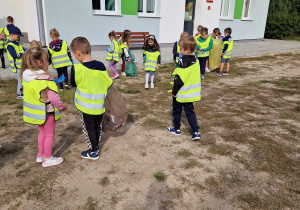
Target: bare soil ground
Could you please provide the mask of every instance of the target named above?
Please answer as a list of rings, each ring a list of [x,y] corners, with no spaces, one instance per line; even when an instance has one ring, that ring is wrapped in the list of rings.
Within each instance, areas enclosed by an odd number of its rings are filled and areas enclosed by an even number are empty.
[[[74,89],[60,93],[62,100],[69,104],[69,110],[63,113],[62,118],[57,124],[53,155],[65,157],[65,162],[59,166],[45,169],[36,163],[38,127],[23,123],[22,118],[22,101],[15,99],[16,80],[1,81],[0,92],[0,181],[0,209],[134,209],[138,210],[171,209],[300,209],[300,69],[300,52],[269,56],[232,59],[230,76],[217,77],[214,72],[206,74],[202,86],[202,101],[195,104],[195,108],[202,138],[197,142],[192,142],[189,126],[184,114],[182,118],[182,136],[174,136],[166,132],[166,128],[171,125],[171,100],[167,92],[170,88],[171,73],[174,69],[173,65],[162,66],[156,73],[155,89],[144,90],[144,72],[140,69],[138,78],[120,78],[114,82],[125,98],[130,112],[124,133],[113,137],[103,134],[101,142],[101,152],[100,159],[96,161],[88,161],[80,157],[80,152],[87,149],[81,129],[79,115],[72,102]]]

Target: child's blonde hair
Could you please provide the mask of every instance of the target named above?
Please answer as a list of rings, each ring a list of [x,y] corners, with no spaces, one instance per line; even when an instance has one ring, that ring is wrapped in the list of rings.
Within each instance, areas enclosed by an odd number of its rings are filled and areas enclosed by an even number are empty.
[[[186,32],[182,32],[180,36],[180,40],[181,39],[186,36],[188,36],[190,35]]]
[[[26,69],[30,69],[32,71],[37,71],[43,69],[43,66],[40,65],[36,62],[38,61],[42,61],[42,64],[48,62],[48,53],[44,50],[40,48],[36,47],[32,48],[30,48],[27,52],[23,54],[22,59],[21,69],[21,73],[20,77],[22,78],[23,73]]]
[[[60,36],[60,35],[56,28],[54,28],[50,30],[50,35],[55,36],[53,37],[59,38]]]
[[[40,41],[34,40],[30,43],[30,48],[36,48],[34,47],[41,48],[42,48],[42,43]]]
[[[184,49],[184,50],[188,50],[189,49],[191,53],[194,52],[194,51],[196,47],[196,42],[194,37],[192,36],[187,36],[183,37],[182,39],[180,39],[178,44],[180,44],[178,45]]]
[[[198,33],[201,33],[201,31],[203,27],[202,25],[198,25],[197,29]]]
[[[89,41],[84,37],[77,37],[73,39],[70,45],[70,47],[73,52],[76,50],[80,51],[83,54],[91,54],[91,47]]]

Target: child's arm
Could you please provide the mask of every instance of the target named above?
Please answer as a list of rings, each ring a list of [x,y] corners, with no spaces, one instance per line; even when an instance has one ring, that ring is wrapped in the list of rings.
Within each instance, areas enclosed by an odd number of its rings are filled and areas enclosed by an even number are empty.
[[[48,60],[50,66],[52,63],[52,56],[49,50],[48,51]]]
[[[131,57],[130,59],[128,51],[126,47],[124,47],[123,50],[124,53],[127,61],[130,62],[131,62]]]
[[[184,84],[181,79],[179,75],[175,75],[173,88],[172,89],[172,93],[173,97],[177,95],[177,94],[180,89]]]
[[[67,53],[69,57],[69,58],[73,65],[73,62],[70,50],[69,51],[69,46],[67,49]]]
[[[107,48],[107,51],[110,53],[114,52],[114,43],[112,41],[109,48]]]
[[[75,80],[75,74],[74,67],[73,64],[71,68],[70,83],[72,87],[77,87]]]
[[[47,93],[48,100],[50,101],[52,105],[56,107],[60,110],[63,111],[67,109],[67,105],[64,105],[60,99],[57,93],[51,90],[48,90]]]
[[[209,45],[209,47],[202,50],[205,51],[210,51],[213,47],[213,40],[211,38]]]
[[[9,45],[7,48],[7,49],[12,57],[15,58],[21,58],[23,54],[24,53],[17,54],[13,46]]]
[[[175,42],[173,48],[173,55],[177,57],[179,57],[179,53],[177,51],[177,42]]]
[[[157,64],[160,65],[161,63],[161,55],[159,55],[157,60]]]

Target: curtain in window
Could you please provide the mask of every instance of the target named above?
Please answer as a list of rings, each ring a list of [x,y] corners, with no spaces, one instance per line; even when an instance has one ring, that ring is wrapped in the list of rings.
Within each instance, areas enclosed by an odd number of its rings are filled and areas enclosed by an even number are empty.
[[[92,0],[92,5],[94,10],[100,10],[101,9],[100,0]]]
[[[105,0],[105,10],[111,11],[115,11],[115,0]]]
[[[147,13],[154,13],[155,4],[155,0],[147,0]]]
[[[229,15],[229,8],[230,4],[229,6],[230,0],[224,0],[223,3],[222,7],[223,5],[223,17],[228,17]]]
[[[138,0],[138,12],[143,12],[143,0]]]
[[[249,15],[250,4],[250,0],[246,0],[245,3],[244,13],[244,17],[248,17]]]

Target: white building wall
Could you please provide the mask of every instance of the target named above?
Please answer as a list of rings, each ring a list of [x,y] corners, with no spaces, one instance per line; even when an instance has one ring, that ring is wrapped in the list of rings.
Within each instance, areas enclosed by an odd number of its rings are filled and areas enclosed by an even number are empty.
[[[219,27],[220,19],[219,21],[220,16],[221,2],[223,0],[214,0],[213,3],[208,3],[205,1],[198,1],[200,0],[196,1],[195,15],[194,26],[194,34],[196,34],[198,25],[201,25],[208,28],[209,33],[212,33],[213,29]],[[210,5],[210,11],[208,8]]]
[[[24,6],[26,18],[27,25],[27,29],[28,37],[29,41],[36,40],[40,41],[39,31],[38,22],[37,9],[36,4],[36,0],[24,0]]]
[[[161,0],[160,14],[161,18],[160,17],[159,38],[159,42],[162,43],[174,43],[174,42],[179,40],[180,36],[180,35],[183,31],[184,25],[185,0]]]
[[[232,18],[228,20],[221,19],[220,22],[220,29],[223,35],[223,30],[228,27],[232,27],[232,37],[234,40],[251,39],[259,39],[264,38],[267,16],[268,14],[269,0],[252,0],[251,10],[250,15],[252,16],[251,20],[246,20],[232,19]],[[233,0],[232,0],[231,9],[231,11],[234,11],[234,5],[235,1]],[[231,14],[232,16],[233,18],[233,14]]]

